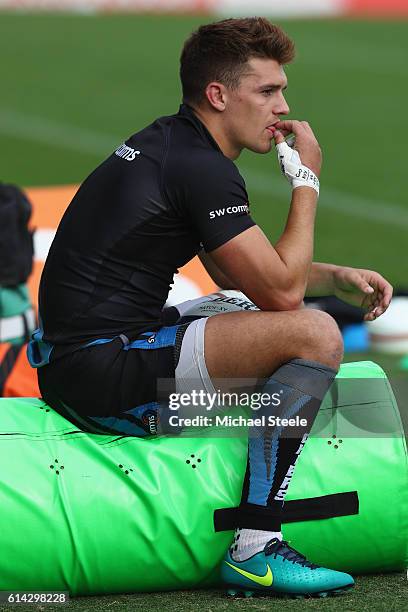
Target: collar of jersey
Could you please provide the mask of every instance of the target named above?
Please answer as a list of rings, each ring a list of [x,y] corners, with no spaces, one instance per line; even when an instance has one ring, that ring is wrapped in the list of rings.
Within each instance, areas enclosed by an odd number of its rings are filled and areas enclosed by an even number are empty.
[[[185,103],[181,103],[178,114],[181,115],[188,116],[197,127],[203,135],[209,142],[213,148],[222,153],[222,151],[217,143],[211,134],[206,127],[200,120],[195,113],[192,107]]]

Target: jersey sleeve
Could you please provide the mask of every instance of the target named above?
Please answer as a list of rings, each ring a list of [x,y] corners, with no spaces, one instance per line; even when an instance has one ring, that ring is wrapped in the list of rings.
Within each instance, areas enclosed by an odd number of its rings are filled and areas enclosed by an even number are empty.
[[[188,217],[206,252],[214,250],[247,229],[256,225],[250,215],[248,197],[244,182],[233,162],[221,155],[212,154],[196,163],[186,165],[183,175],[179,177],[179,184],[177,201],[182,213]]]

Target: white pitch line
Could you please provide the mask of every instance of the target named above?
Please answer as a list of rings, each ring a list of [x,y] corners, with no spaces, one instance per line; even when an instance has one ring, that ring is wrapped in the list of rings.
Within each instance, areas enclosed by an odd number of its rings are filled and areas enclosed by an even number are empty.
[[[108,156],[120,143],[118,138],[112,135],[104,134],[42,117],[29,115],[12,110],[0,107],[0,132],[8,135],[43,143],[56,148],[66,149],[104,158]],[[355,217],[404,229],[408,228],[408,209],[395,203],[373,200],[331,188],[323,183],[319,205],[321,208],[333,210],[344,215]],[[274,195],[290,198],[289,186],[285,184],[283,177],[263,172],[258,172],[243,168],[242,173],[250,185],[250,190],[263,195],[268,195],[273,200]]]
[[[378,201],[337,190],[327,186],[323,183],[321,187],[321,194],[319,200],[319,207],[326,209],[330,209],[342,214],[349,216],[359,217],[363,219],[393,226],[402,229],[408,228],[408,209],[394,203]],[[249,186],[249,190],[264,195],[269,195],[272,202],[274,194],[283,197],[287,197],[289,203],[290,193],[289,185],[284,184],[285,179],[272,173],[269,177],[264,173],[259,173],[252,170],[242,170]]]
[[[42,143],[57,148],[66,149],[95,156],[107,156],[121,144],[119,137],[106,135],[73,125],[64,124],[58,121],[42,117],[30,115],[9,109],[0,108],[0,132],[7,135]]]

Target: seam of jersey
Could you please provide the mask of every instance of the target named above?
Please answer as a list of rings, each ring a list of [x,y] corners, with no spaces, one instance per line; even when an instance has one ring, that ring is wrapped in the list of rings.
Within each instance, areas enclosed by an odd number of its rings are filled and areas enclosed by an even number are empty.
[[[170,122],[168,129],[165,133],[165,137],[164,150],[160,166],[160,192],[163,199],[167,204],[172,211],[174,211],[172,204],[166,194],[164,188],[164,176],[167,159],[170,146],[170,138],[173,122]]]

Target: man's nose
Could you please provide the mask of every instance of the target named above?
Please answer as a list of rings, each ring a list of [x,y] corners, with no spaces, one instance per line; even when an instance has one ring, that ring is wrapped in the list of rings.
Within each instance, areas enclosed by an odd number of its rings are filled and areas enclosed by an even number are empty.
[[[275,110],[275,114],[280,115],[288,115],[290,111],[290,109],[285,98],[282,94],[280,99]]]

